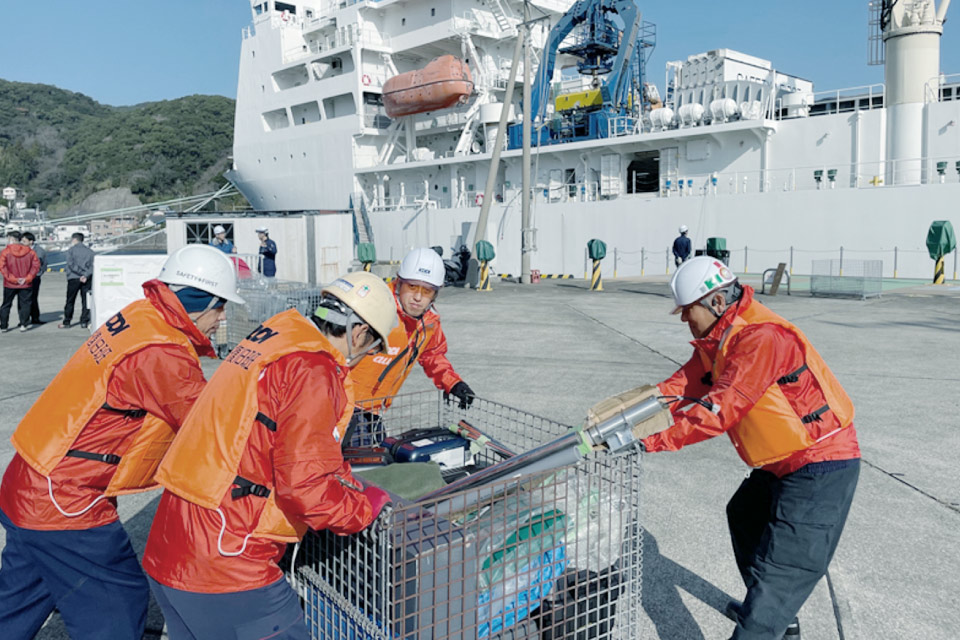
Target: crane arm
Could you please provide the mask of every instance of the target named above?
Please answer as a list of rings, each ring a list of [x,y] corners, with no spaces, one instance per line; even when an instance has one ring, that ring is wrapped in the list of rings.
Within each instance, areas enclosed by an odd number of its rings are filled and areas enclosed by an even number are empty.
[[[550,91],[550,83],[555,67],[559,48],[561,43],[574,28],[589,17],[591,10],[601,0],[577,0],[570,10],[565,13],[551,30],[543,50],[543,55],[532,90],[531,107],[531,116],[534,121],[543,117],[546,111],[546,105]]]

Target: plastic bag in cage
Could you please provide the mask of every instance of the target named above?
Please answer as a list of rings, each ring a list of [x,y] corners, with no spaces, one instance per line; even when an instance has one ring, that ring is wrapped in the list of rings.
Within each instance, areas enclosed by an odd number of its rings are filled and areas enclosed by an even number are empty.
[[[467,516],[464,526],[476,543],[480,569],[478,580],[478,637],[483,638],[509,627],[528,617],[549,593],[566,566],[564,544],[570,519],[561,511],[545,505],[531,506],[529,497],[524,491],[503,498],[495,503]]]
[[[538,502],[551,505],[568,515],[570,522],[566,529],[565,543],[567,564],[577,569],[600,572],[616,563],[620,557],[626,528],[631,523],[623,521],[623,514],[629,512],[619,488],[614,484],[573,468],[549,475],[537,486],[530,491]]]

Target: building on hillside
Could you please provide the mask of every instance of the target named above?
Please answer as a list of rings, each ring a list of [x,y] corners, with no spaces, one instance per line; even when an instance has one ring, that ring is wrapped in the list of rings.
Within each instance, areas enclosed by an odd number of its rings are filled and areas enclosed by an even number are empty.
[[[82,233],[86,237],[91,236],[90,229],[87,225],[79,224],[59,224],[54,227],[54,232],[55,240],[65,242],[70,240],[73,233]]]

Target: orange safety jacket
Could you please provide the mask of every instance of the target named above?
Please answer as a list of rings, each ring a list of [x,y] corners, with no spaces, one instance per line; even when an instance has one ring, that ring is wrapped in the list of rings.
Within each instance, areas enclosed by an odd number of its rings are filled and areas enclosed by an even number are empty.
[[[187,335],[169,324],[148,300],[138,300],[124,308],[96,331],[65,365],[20,422],[11,439],[15,448],[24,461],[43,476],[49,477],[54,468],[66,457],[88,458],[118,465],[104,493],[107,497],[149,490],[157,486],[153,475],[174,436],[174,429],[160,418],[149,414],[143,409],[114,409],[106,404],[107,388],[114,370],[121,361],[132,353],[153,345],[176,345],[186,350],[194,359],[199,360],[196,350]],[[81,432],[99,410],[119,413],[133,419],[145,418],[132,443],[122,456],[80,451],[71,448]]]
[[[803,349],[804,364],[794,371],[780,378],[768,387],[762,396],[739,422],[727,431],[741,458],[752,467],[760,467],[782,460],[823,440],[852,425],[854,416],[853,403],[822,358],[800,330],[791,323],[761,304],[753,302],[735,317],[722,336],[716,356],[712,364],[703,351],[698,351],[706,369],[712,372],[713,380],[718,380],[723,372],[730,345],[737,334],[748,326],[767,323],[777,325],[790,332],[796,337]],[[798,415],[782,389],[786,386],[797,383],[802,375],[813,376],[825,402],[820,407],[807,415]],[[829,411],[836,417],[838,426],[826,432],[821,429],[822,418]]]
[[[353,397],[346,361],[312,323],[295,310],[287,310],[267,320],[243,340],[227,357],[194,406],[155,476],[164,488],[183,499],[206,509],[217,510],[226,497],[236,498],[251,495],[265,498],[265,503],[250,536],[283,542],[294,542],[301,539],[307,528],[303,523],[290,521],[276,503],[272,486],[260,485],[237,475],[242,457],[255,424],[273,431],[277,428],[276,422],[258,411],[258,383],[265,366],[295,352],[325,352],[335,359],[344,384],[347,400],[334,428],[336,441],[341,441],[352,415]]]
[[[403,309],[396,295],[396,280],[392,285],[400,323],[388,335],[388,354],[369,355],[353,368],[349,377],[354,381],[357,408],[377,413],[390,406],[392,397],[398,394],[405,381],[412,371],[414,364],[419,361],[425,372],[440,390],[449,391],[460,380],[446,356],[447,342],[441,326],[440,317],[432,306],[419,318],[408,315]]]

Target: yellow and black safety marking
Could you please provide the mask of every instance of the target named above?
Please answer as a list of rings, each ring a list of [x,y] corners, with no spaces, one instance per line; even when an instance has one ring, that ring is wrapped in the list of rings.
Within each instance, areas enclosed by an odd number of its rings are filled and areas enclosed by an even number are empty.
[[[601,261],[599,260],[594,260],[593,265],[591,283],[591,290],[596,291],[602,291],[603,289],[601,271],[600,267]]]
[[[539,279],[572,279],[575,277],[571,274],[541,274]],[[499,273],[498,276],[502,279],[510,279],[516,277],[514,275],[506,273]]]
[[[371,271],[372,263],[366,262],[367,263],[363,263],[363,271],[369,272]]]
[[[46,273],[54,272],[58,272],[61,273],[65,272],[65,268],[61,268],[57,269],[49,267],[46,269]]]
[[[943,255],[936,260],[936,262],[933,283],[936,284],[944,284],[945,276],[945,268],[944,263],[945,261]]]
[[[488,291],[492,290],[490,283],[490,270],[486,261],[482,261],[480,264],[480,277],[477,289],[479,291]]]

